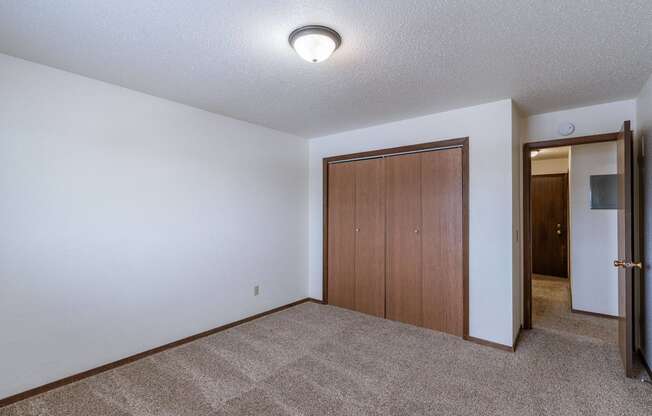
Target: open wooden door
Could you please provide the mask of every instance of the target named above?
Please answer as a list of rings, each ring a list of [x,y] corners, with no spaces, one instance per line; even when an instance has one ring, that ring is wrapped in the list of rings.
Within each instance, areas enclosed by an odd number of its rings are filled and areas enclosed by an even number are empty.
[[[626,377],[633,377],[634,353],[634,270],[641,267],[641,263],[635,263],[633,257],[634,229],[633,206],[634,174],[633,159],[633,140],[629,121],[626,121],[618,136],[617,143],[618,198],[618,258],[614,262],[614,266],[619,268],[618,276],[619,306],[619,332],[618,337],[619,347],[625,371]]]

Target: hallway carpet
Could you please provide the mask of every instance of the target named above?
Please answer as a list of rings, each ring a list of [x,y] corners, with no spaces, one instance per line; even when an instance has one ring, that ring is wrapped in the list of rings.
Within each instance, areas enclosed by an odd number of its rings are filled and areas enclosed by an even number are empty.
[[[440,333],[316,303],[306,303],[297,306],[42,395],[0,410],[1,416],[36,415],[97,416],[108,415],[157,415],[174,416],[197,415],[582,415],[652,415],[652,389],[643,383],[623,378],[615,345],[597,338],[544,328],[523,332],[518,350],[513,353],[482,346]]]
[[[559,278],[539,277],[535,274],[532,283],[533,305],[533,327],[552,330],[571,335],[577,335],[592,338],[596,341],[601,341],[617,345],[618,327],[618,320],[602,317],[598,317],[585,314],[571,312],[571,299],[569,283],[568,279]]]

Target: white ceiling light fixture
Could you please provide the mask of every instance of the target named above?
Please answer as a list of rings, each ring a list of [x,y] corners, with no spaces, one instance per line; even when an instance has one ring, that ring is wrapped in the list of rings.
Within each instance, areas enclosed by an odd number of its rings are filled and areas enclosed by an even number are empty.
[[[534,150],[530,152],[530,157],[533,158],[537,156],[540,152],[539,150]]]
[[[289,43],[298,54],[305,60],[312,63],[316,63],[321,62],[329,58],[332,54],[341,44],[341,36],[334,30],[325,26],[313,25],[308,25],[296,29],[289,35]]]

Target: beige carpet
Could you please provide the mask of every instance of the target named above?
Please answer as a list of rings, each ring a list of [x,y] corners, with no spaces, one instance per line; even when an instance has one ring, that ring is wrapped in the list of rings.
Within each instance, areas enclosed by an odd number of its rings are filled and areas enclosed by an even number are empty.
[[[617,345],[618,327],[618,320],[571,312],[571,304],[569,283],[568,279],[554,278],[535,275],[532,281],[533,307],[533,327],[557,331],[572,335],[576,335],[593,338],[595,340]]]
[[[306,303],[74,384],[0,410],[0,415],[61,415],[82,416],[121,415],[507,415],[652,415],[652,389],[643,383],[622,377],[617,350],[613,344],[596,338],[540,328],[524,333],[517,352],[510,353],[478,345],[439,333],[328,306]]]

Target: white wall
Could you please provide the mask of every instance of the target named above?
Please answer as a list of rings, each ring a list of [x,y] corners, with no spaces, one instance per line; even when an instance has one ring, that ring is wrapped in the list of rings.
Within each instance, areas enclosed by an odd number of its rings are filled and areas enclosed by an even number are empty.
[[[557,159],[547,159],[541,160],[533,159],[531,163],[531,174],[534,175],[557,174],[562,173],[569,173],[569,158],[559,158]]]
[[[573,309],[616,316],[618,315],[618,271],[613,266],[613,260],[618,257],[617,210],[613,209],[605,210],[590,209],[590,192],[589,177],[593,175],[616,174],[617,170],[616,142],[608,142],[573,146],[570,155],[570,221],[571,227],[570,240],[571,251],[570,263],[571,271],[572,303]]]
[[[557,129],[562,122],[572,122],[575,126],[575,132],[567,137],[574,137],[619,131],[625,120],[631,120],[633,130],[636,125],[636,104],[635,100],[620,101],[560,111],[528,116],[527,121],[527,132],[525,142],[562,138]]]
[[[309,140],[310,202],[309,228],[310,232],[310,297],[322,299],[322,159],[331,156],[466,136],[470,137],[470,285],[470,335],[476,337],[511,346],[513,338],[512,287],[512,136],[511,99],[497,102],[341,133]]]
[[[637,122],[638,130],[636,134],[638,141],[644,145],[645,153],[639,160],[642,172],[640,188],[643,200],[644,208],[642,221],[644,233],[642,258],[645,265],[640,287],[640,291],[642,295],[640,301],[641,323],[640,345],[648,365],[652,364],[652,273],[650,269],[650,262],[652,258],[652,217],[650,213],[652,208],[652,169],[650,156],[652,151],[652,76],[645,85],[636,100]]]
[[[306,297],[307,293],[307,144],[303,139],[0,54],[0,299],[0,398]],[[253,297],[253,284],[261,284],[261,295]]]

